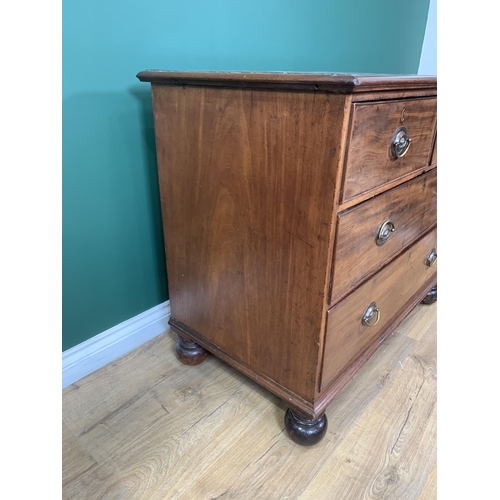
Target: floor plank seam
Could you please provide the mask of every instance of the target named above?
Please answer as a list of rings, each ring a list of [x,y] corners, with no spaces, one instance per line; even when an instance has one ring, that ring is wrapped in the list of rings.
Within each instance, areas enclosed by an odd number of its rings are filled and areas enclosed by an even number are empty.
[[[81,437],[87,434],[110,418],[112,418],[120,413],[125,409],[135,403],[162,382],[167,379],[173,374],[170,372],[161,377],[150,386],[138,393],[133,396],[117,408],[104,416],[96,422],[83,430],[77,437]]]
[[[205,415],[204,415],[181,434],[182,437],[200,422],[206,418],[210,417],[212,415],[232,399],[236,393],[240,390],[242,386],[246,384],[246,381],[244,381],[238,387],[224,402],[211,412],[209,414]]]

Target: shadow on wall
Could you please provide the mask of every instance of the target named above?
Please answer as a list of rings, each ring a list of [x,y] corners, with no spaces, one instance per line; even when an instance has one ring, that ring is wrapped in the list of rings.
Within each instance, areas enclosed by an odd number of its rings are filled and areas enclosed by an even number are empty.
[[[64,292],[63,315],[63,350],[87,339],[90,332],[99,333],[168,299],[167,283],[158,181],[151,95],[149,86],[136,85],[124,92],[75,94],[63,101],[63,286]]]

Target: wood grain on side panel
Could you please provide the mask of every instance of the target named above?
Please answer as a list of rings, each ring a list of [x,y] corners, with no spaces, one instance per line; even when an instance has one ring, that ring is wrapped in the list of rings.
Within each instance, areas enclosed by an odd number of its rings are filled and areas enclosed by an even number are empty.
[[[153,103],[172,318],[199,334],[237,359],[309,401],[314,397],[321,330],[326,310],[330,239],[333,220],[333,202],[341,139],[345,96],[309,93],[153,85]]]

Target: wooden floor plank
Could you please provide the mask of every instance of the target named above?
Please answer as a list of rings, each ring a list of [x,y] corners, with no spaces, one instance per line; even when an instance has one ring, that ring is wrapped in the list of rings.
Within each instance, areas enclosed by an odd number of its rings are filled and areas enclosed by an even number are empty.
[[[74,435],[79,436],[106,419],[110,418],[124,407],[131,405],[134,401],[139,399],[151,386],[168,377],[178,369],[178,365],[173,355],[173,336],[168,332],[158,336],[81,380],[69,386],[63,390],[63,420]]]
[[[151,393],[148,392],[136,401],[126,407],[119,413],[109,418],[102,421],[88,432],[78,437],[82,445],[98,464],[104,463],[121,448],[123,444],[139,436],[146,429],[152,425],[158,420],[165,417],[168,413],[154,397]]]
[[[63,422],[62,427],[62,454],[63,458],[62,479],[63,488],[73,483],[88,471],[95,467],[97,464],[81,445],[76,437],[71,432]]]
[[[214,440],[219,430],[217,418],[209,418],[217,411],[228,419],[241,409],[241,401],[250,396],[240,374],[222,370],[220,374],[208,380],[200,398],[191,398],[181,407],[175,409],[146,429],[134,439],[127,442],[108,460],[84,477],[80,481],[64,492],[64,498],[72,499],[85,498],[118,498],[124,494],[128,498],[143,498],[146,491],[150,492],[163,485],[168,485],[179,477],[182,471],[189,470],[195,462],[189,457],[199,455],[201,448],[197,447],[202,436]],[[269,404],[267,399],[256,393],[251,403],[263,405]],[[187,448],[191,448],[190,456],[185,453]],[[208,429],[205,434],[202,429]]]
[[[403,369],[390,381],[335,452],[325,463],[322,469],[299,498],[315,500],[338,498],[361,499],[408,500],[417,499],[436,460],[436,369],[434,353],[436,349],[435,331],[429,330],[403,365]]]
[[[270,416],[270,411],[269,399],[263,395],[263,389],[250,380],[244,386],[245,394],[243,394],[237,410],[232,407],[234,401],[230,401],[231,405],[224,409],[224,413],[218,411],[212,415],[202,424],[190,430],[192,437],[186,436],[187,440],[193,444],[179,456],[179,461],[184,472],[180,474],[176,471],[176,477],[172,484],[164,484],[148,498],[156,499],[169,497],[173,499],[214,498],[211,492],[228,489],[229,478],[227,474],[206,474],[206,470],[222,457],[227,465],[232,465],[233,470],[240,471],[241,461],[246,462],[266,451],[273,439],[283,431]],[[202,476],[208,479],[193,485],[193,470],[196,470],[196,476]],[[208,424],[215,432],[206,433],[205,428]],[[274,402],[278,413],[280,402],[277,397]]]
[[[104,462],[127,442],[134,439],[159,419],[163,418],[177,407],[183,405],[192,398],[200,399],[205,397],[204,389],[209,378],[219,377],[230,372],[227,376],[234,377],[242,383],[247,379],[243,376],[228,367],[215,357],[210,357],[203,364],[193,369],[193,367],[183,365],[176,360],[172,361],[179,365],[171,375],[162,379],[154,385],[138,399],[133,401],[130,405],[122,407],[120,411],[105,419],[85,433],[79,436],[80,441],[91,456],[100,464]]]

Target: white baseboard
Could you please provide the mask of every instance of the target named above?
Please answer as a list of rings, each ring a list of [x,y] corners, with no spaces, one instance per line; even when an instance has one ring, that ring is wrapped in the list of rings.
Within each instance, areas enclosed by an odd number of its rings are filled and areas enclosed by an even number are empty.
[[[170,316],[170,301],[166,301],[85,341],[67,350],[62,353],[62,382],[63,388],[73,383],[145,342],[167,330]]]

